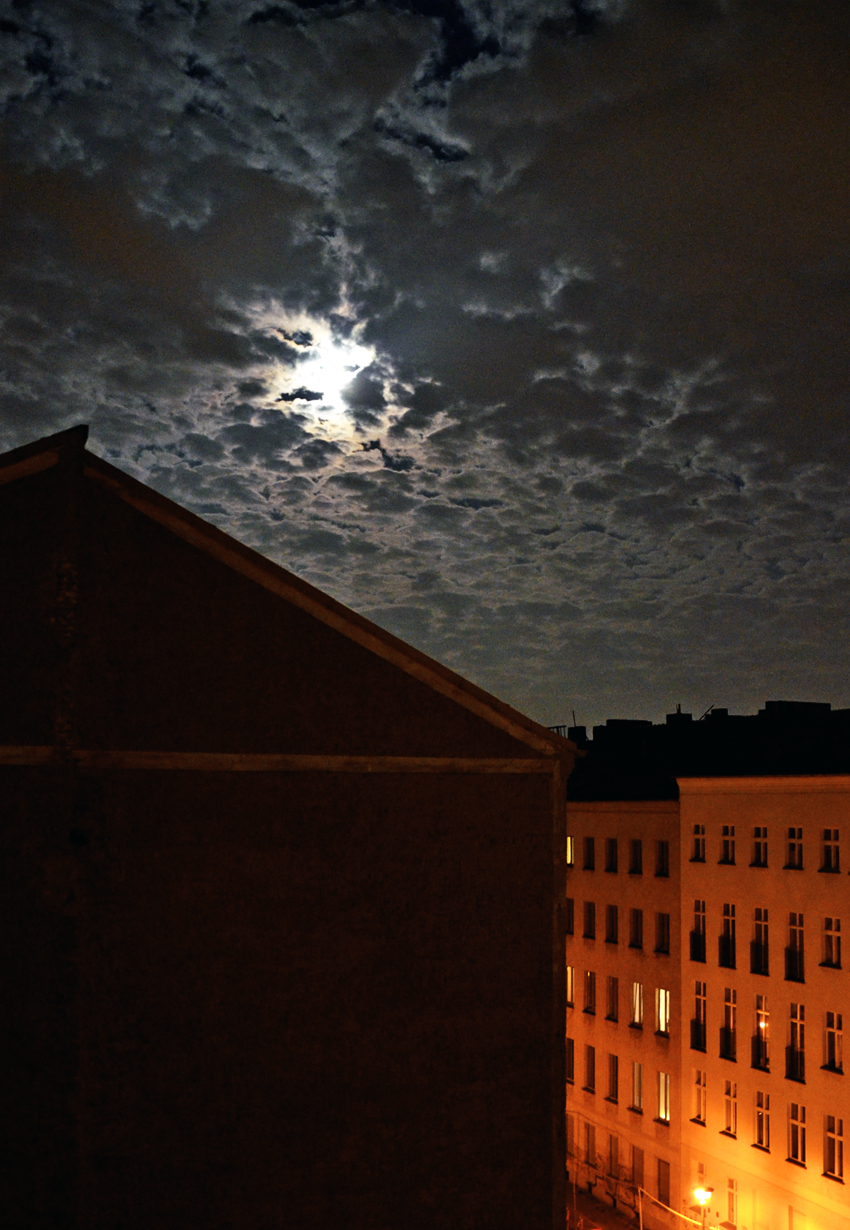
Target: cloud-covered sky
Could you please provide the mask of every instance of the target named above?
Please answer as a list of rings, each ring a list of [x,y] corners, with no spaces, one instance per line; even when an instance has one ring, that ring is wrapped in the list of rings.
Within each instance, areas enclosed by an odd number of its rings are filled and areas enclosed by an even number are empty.
[[[850,703],[847,318],[850,286],[847,7],[832,0],[279,0],[5,0],[0,6],[0,323],[0,447],[10,447],[85,420],[93,450],[544,722],[662,715],[678,703],[698,713],[712,703],[749,712],[767,697]]]

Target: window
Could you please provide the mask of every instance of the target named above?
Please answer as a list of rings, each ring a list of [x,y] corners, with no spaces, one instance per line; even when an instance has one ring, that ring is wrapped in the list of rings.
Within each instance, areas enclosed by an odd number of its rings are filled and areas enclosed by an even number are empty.
[[[585,1160],[588,1165],[595,1168],[597,1164],[596,1151],[595,1126],[589,1123],[585,1123]]]
[[[722,825],[721,856],[719,862],[722,864],[735,864],[735,825]]]
[[[787,855],[785,869],[803,869],[802,828],[796,827],[789,827],[787,831]]]
[[[629,946],[633,948],[643,948],[643,909],[630,908]]]
[[[608,905],[606,908],[606,917],[605,938],[606,942],[615,944],[618,943],[618,917],[619,913],[617,905]]]
[[[756,1091],[755,1100],[754,1146],[768,1151],[770,1147],[770,1100],[768,1092]]]
[[[570,835],[567,835],[566,840],[566,862],[567,866],[574,866],[574,837]]]
[[[632,1067],[632,1086],[631,1109],[643,1111],[643,1065],[637,1062],[633,1062]]]
[[[767,997],[763,995],[757,995],[755,999],[755,1029],[752,1040],[752,1053],[751,1066],[762,1071],[769,1071],[769,1014]]]
[[[596,1008],[596,974],[594,971],[586,970],[584,976],[584,1002],[583,1011],[586,1013],[595,1014]]]
[[[657,1075],[657,1098],[658,1108],[657,1119],[662,1122],[666,1123],[670,1123],[670,1074],[659,1071]]]
[[[632,839],[630,842],[629,874],[642,874],[642,839]]]
[[[573,1007],[575,1000],[575,968],[567,964],[566,969],[566,1003],[568,1007]]]
[[[618,1055],[608,1053],[608,1088],[607,1099],[613,1102],[618,1102]]]
[[[792,1102],[789,1106],[789,1127],[788,1160],[804,1165],[806,1161],[806,1111],[804,1106]]]
[[[668,990],[661,988],[656,988],[655,997],[656,1027],[656,1032],[665,1035],[669,1035],[671,997]]]
[[[574,899],[567,896],[565,910],[565,929],[567,935],[574,935]]]
[[[690,936],[690,960],[705,962],[706,958],[706,920],[705,901],[697,899],[694,902],[694,921]]]
[[[662,1159],[657,1159],[657,1184],[658,1198],[661,1203],[669,1207],[670,1201],[670,1163]]]
[[[634,981],[631,985],[631,1002],[630,1025],[634,1027],[641,1028],[643,1024],[644,1010],[644,990],[643,985]]]
[[[608,1156],[608,1174],[612,1177],[619,1178],[619,1154],[618,1137],[613,1134],[609,1134],[608,1143],[609,1143]]]
[[[831,1071],[843,1073],[843,1017],[841,1013],[825,1012],[824,1067]]]
[[[566,1151],[568,1156],[576,1156],[575,1129],[575,1114],[568,1112],[566,1115]]]
[[[584,901],[584,917],[583,934],[584,938],[594,939],[596,931],[595,903],[591,901]]]
[[[704,1070],[694,1069],[694,1100],[693,1104],[694,1108],[693,1121],[700,1124],[705,1125],[706,1117],[706,1104],[707,1100],[706,1079],[707,1074]]]
[[[618,869],[618,840],[615,838],[607,838],[605,844],[605,871],[611,873],[617,873]]]
[[[608,976],[606,994],[607,1004],[606,1019],[617,1022],[619,1014],[619,979],[615,976]]]
[[[791,1003],[790,1010],[789,1045],[786,1049],[786,1079],[795,1080],[801,1082],[805,1082],[805,1008],[803,1004]]]
[[[585,1045],[585,1078],[584,1089],[591,1092],[595,1092],[595,1076],[596,1072],[595,1065],[595,1047],[591,1045]]]
[[[705,862],[705,825],[693,825],[693,843],[691,861],[698,862]]]
[[[724,1124],[723,1133],[735,1137],[737,1133],[737,1082],[726,1080],[724,1084]]]
[[[789,916],[789,943],[786,949],[786,969],[785,976],[786,980],[804,982],[804,917],[802,913],[791,912]]]
[[[574,1083],[575,1055],[574,1039],[566,1037],[566,1081],[571,1084]]]
[[[655,917],[656,921],[655,952],[663,954],[669,954],[670,950],[670,914],[657,912]]]
[[[588,870],[595,870],[595,838],[591,836],[584,838],[584,856],[583,869]]]
[[[756,907],[754,917],[754,937],[751,943],[750,954],[750,965],[752,973],[768,975],[769,971],[768,926],[768,912],[767,908]]]
[[[843,1119],[830,1115],[825,1115],[824,1161],[824,1175],[835,1178],[843,1179]]]
[[[644,1151],[640,1148],[633,1145],[632,1150],[631,1181],[635,1187],[643,1187],[644,1183]]]
[[[823,832],[821,871],[826,872],[838,873],[840,869],[839,858],[839,829],[825,828]]]
[[[730,1177],[727,1181],[727,1219],[725,1224],[728,1228],[737,1226],[737,1179]]]
[[[718,963],[721,967],[735,969],[736,965],[736,908],[734,904],[723,904],[722,932],[719,938],[718,954]]]
[[[720,1057],[734,1061],[736,1057],[737,1025],[737,991],[733,988],[724,988],[724,1017],[720,1032]]]
[[[751,866],[756,867],[768,867],[767,827],[763,826],[754,827],[753,856]]]
[[[691,1048],[697,1050],[705,1052],[706,1048],[706,983],[698,980],[695,984],[694,1015],[691,1022]]]
[[[841,950],[840,919],[827,917],[824,921],[824,942],[823,949],[824,957],[822,965],[835,968],[841,968]]]
[[[656,860],[655,873],[656,877],[669,877],[669,867],[670,863],[669,852],[669,841],[665,840],[658,840],[656,843]]]

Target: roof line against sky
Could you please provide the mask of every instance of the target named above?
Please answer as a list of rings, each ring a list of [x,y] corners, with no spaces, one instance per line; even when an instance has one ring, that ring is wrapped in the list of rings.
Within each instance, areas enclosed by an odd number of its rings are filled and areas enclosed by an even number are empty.
[[[85,454],[83,474],[178,536],[397,667],[538,752],[551,757],[570,747],[570,743],[357,613],[184,508],[85,449],[89,427],[81,425],[31,443],[0,456],[0,485],[56,465],[73,449]]]

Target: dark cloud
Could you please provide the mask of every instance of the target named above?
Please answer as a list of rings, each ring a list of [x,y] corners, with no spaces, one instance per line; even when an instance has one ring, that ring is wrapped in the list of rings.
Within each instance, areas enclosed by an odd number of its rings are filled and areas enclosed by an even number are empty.
[[[848,210],[846,9],[823,0],[669,5],[657,0],[503,0],[350,0],[233,6],[221,0],[119,0],[108,7],[37,0],[0,9],[0,227],[0,428],[7,447],[77,421],[90,421],[92,448],[544,720],[663,713],[671,704],[751,706],[769,694],[847,701],[848,463],[847,348]]]

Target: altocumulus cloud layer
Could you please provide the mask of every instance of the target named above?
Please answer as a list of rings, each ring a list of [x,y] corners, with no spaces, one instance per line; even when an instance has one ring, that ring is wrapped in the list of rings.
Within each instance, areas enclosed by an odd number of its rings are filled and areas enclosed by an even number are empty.
[[[846,340],[848,257],[846,8],[833,3],[415,0],[196,0],[0,4],[2,183],[0,442],[5,447],[87,420],[94,450],[545,721],[662,714],[669,705],[750,707],[768,695],[850,702]]]

